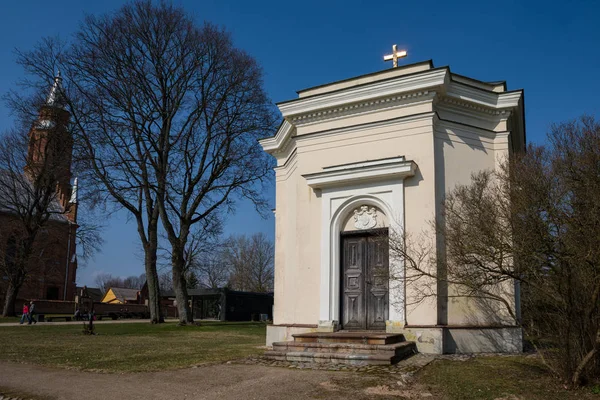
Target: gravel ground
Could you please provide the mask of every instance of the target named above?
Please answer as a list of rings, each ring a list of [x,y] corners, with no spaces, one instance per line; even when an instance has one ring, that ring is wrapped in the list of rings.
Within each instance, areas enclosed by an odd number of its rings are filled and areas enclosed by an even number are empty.
[[[362,367],[269,361],[261,358],[252,358],[219,364],[203,365],[185,369],[148,373],[111,374],[52,368],[33,365],[0,362],[0,386],[38,398],[104,400],[108,398],[137,399],[321,399],[388,399],[428,397],[432,395],[411,386],[411,375],[434,359],[430,356],[417,355],[394,366],[384,367]]]

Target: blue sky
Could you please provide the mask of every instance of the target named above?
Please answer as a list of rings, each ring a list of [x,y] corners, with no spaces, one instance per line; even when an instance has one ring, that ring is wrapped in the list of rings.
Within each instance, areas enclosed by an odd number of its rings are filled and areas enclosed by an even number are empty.
[[[349,1],[218,1],[180,0],[173,3],[181,5],[199,21],[206,20],[226,27],[232,34],[235,45],[253,55],[264,68],[266,89],[274,103],[293,98],[297,90],[388,68],[382,61],[383,54],[388,53],[394,43],[410,53],[404,64],[433,59],[435,66],[449,65],[454,72],[485,81],[506,80],[509,89],[525,88],[527,135],[530,142],[543,143],[549,124],[571,119],[585,113],[598,116],[600,84],[600,53],[598,49],[600,34],[597,18],[600,13],[600,2],[591,1],[453,1]],[[17,2],[3,0],[0,5],[0,93],[7,92],[23,74],[15,63],[14,48],[29,49],[42,37],[59,35],[67,38],[77,29],[84,15],[111,12],[125,2],[116,0],[90,1],[60,0],[51,1],[26,0]],[[109,218],[103,234],[105,242],[101,252],[78,271],[78,283],[91,285],[96,272],[106,272],[122,276],[143,273],[143,267],[135,227],[120,213]],[[262,219],[248,204],[241,204],[236,213],[229,216],[225,234],[263,232],[274,237],[274,218]],[[12,119],[4,105],[0,105],[0,132],[11,126]],[[269,198],[273,201],[275,191],[269,190]]]

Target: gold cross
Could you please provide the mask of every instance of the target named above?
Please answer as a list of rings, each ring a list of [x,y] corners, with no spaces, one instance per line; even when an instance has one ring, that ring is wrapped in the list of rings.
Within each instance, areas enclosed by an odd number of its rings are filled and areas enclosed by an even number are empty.
[[[392,54],[384,56],[384,61],[388,61],[392,60],[393,62],[393,68],[396,68],[398,65],[398,58],[402,58],[407,56],[407,52],[404,50],[399,51],[397,50],[397,46],[395,43],[392,48],[393,52]]]

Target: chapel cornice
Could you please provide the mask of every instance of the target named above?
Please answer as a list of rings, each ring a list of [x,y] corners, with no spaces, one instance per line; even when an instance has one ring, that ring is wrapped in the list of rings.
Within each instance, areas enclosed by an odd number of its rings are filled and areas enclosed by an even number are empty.
[[[267,153],[273,154],[276,152],[282,152],[284,145],[287,145],[291,137],[295,130],[295,126],[288,121],[284,119],[282,123],[274,136],[265,138],[259,140],[259,143]]]
[[[447,69],[434,69],[413,75],[403,76],[331,92],[285,102],[277,104],[284,118],[289,120],[290,117],[319,112],[324,110],[342,108],[348,105],[358,103],[364,103],[378,99],[391,97],[416,92],[422,92],[429,88],[442,85],[448,77],[448,73]]]
[[[521,90],[502,92],[496,92],[484,90],[470,85],[455,81],[451,81],[446,88],[446,96],[466,102],[475,104],[485,108],[498,109],[504,109],[518,107],[519,102],[523,95],[523,91]]]
[[[274,137],[260,140],[264,150],[277,157],[287,154],[291,136],[295,136],[296,126],[319,123],[323,121],[370,113],[389,108],[409,106],[420,102],[433,101],[438,105],[462,112],[476,114],[485,119],[509,118],[512,110],[522,107],[523,90],[503,91],[505,87],[477,81],[451,73],[450,67],[441,67],[352,86],[278,103],[279,108],[285,120]]]
[[[333,108],[292,116],[288,118],[294,125],[302,125],[327,120],[344,117],[350,115],[358,115],[379,110],[403,105],[404,104],[414,104],[414,102],[431,100],[436,94],[435,92],[427,91],[416,92],[408,93],[356,103],[350,104],[336,108]]]
[[[439,96],[437,100],[440,104],[447,105],[455,109],[465,109],[469,111],[469,113],[474,112],[485,115],[490,116],[508,116],[510,113],[510,109],[506,108],[500,109],[461,99],[461,98],[454,96],[450,96],[447,95],[443,96]]]

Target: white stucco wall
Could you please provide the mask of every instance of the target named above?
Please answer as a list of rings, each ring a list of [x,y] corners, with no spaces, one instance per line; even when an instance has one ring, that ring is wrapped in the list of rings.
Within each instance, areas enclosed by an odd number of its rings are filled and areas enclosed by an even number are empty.
[[[310,187],[305,178],[339,165],[400,157],[417,165],[415,176],[408,176],[400,182],[402,203],[388,207],[386,218],[388,226],[401,226],[415,238],[428,231],[432,247],[440,245],[430,230],[430,222],[439,214],[441,201],[446,193],[458,183],[468,183],[472,172],[497,166],[499,158],[508,155],[509,136],[519,129],[522,116],[509,120],[511,113],[522,113],[521,98],[511,93],[503,97],[502,88],[481,83],[478,88],[463,86],[438,71],[429,72],[421,65],[414,71],[424,71],[433,89],[410,92],[385,99],[353,105],[350,94],[344,98],[345,92],[356,93],[357,98],[376,97],[378,92],[369,93],[370,85],[380,85],[377,77],[367,77],[357,86],[350,82],[331,86],[336,90],[323,88],[305,92],[299,101],[306,103],[307,115],[299,117],[303,107],[290,102],[280,106],[286,119],[277,137],[263,141],[263,146],[277,158],[276,179],[276,223],[275,278],[274,332],[286,332],[290,329],[310,330],[318,328],[326,313],[323,306],[325,296],[334,297],[339,293],[324,294],[323,246],[329,239],[323,237],[324,215],[354,196],[371,196],[383,205],[391,198],[396,182],[381,180],[325,189]],[[440,302],[435,296],[437,287],[433,280],[430,284],[434,296],[414,304],[407,300],[418,295],[415,287],[408,286],[399,311],[392,314],[404,320],[387,328],[396,331],[404,326],[431,327],[447,324],[487,323],[474,304],[465,299]],[[432,349],[440,349],[443,334],[436,333]],[[344,216],[338,230],[349,229],[348,216]],[[392,91],[389,81],[394,73],[386,73],[385,90]],[[423,86],[413,75],[408,78],[416,88]],[[336,109],[325,107],[330,96]],[[513,140],[522,141],[523,133],[519,131]],[[494,111],[498,104],[506,104],[501,111]],[[479,91],[472,101],[467,97],[475,91]],[[453,98],[451,92],[460,90],[461,95]],[[350,106],[338,106],[345,100]],[[329,312],[330,321],[337,317]],[[323,112],[315,108],[321,103]]]

